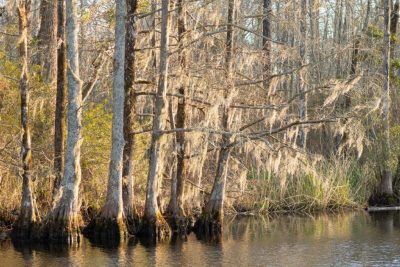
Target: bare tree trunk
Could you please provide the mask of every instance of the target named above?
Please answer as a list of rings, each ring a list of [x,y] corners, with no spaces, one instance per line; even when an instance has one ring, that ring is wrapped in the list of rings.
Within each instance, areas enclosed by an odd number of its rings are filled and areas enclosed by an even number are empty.
[[[23,172],[22,176],[23,180],[21,206],[20,213],[17,221],[13,229],[13,234],[19,237],[30,237],[33,225],[35,224],[38,219],[34,194],[32,189],[31,170],[32,166],[31,151],[31,138],[29,124],[29,89],[28,66],[28,19],[30,6],[28,0],[19,0],[17,8],[18,12],[19,23],[20,43],[19,47],[20,55],[20,59],[22,67],[21,77],[19,83],[21,98],[21,120],[22,136],[21,153],[23,168]]]
[[[342,42],[342,38],[343,18],[343,9],[344,3],[343,5],[344,0],[337,0],[336,8],[335,21],[336,21],[335,28],[335,32],[334,30],[335,36],[336,48],[335,52],[340,51],[341,46]],[[342,74],[341,69],[341,53],[338,53],[336,57],[336,78],[340,78]]]
[[[53,201],[59,189],[63,170],[64,170],[65,133],[66,109],[66,58],[65,51],[66,53],[65,34],[65,0],[57,0],[57,37],[59,45],[57,49],[57,88],[56,97],[55,120],[54,152],[54,167],[55,179],[53,185]]]
[[[356,36],[354,42],[354,44],[353,49],[351,62],[350,75],[355,75],[357,70],[358,61],[358,57],[360,42],[360,37],[362,36]]]
[[[382,148],[383,153],[382,162],[382,166],[380,188],[380,193],[387,195],[393,195],[392,180],[392,175],[389,162],[390,160],[390,130],[389,121],[390,99],[390,79],[389,75],[390,57],[390,0],[384,0],[384,33],[383,56],[383,74],[384,80],[382,100],[382,121],[383,125],[384,137]]]
[[[367,3],[365,18],[363,25],[362,31],[365,32],[367,31],[369,23],[371,7],[371,0],[368,0]]]
[[[365,19],[363,23],[362,33],[355,36],[350,65],[350,75],[356,75],[358,66],[359,55],[360,45],[360,41],[363,33],[367,32],[369,18],[370,14],[370,4],[371,6],[370,0],[367,3]],[[338,112],[347,112],[351,107],[351,97],[347,94],[339,97],[338,102]],[[335,152],[338,153],[339,151],[340,145],[346,141],[348,137],[347,132],[342,133],[344,134],[337,134],[335,137]],[[346,118],[342,120],[342,124],[346,124]]]
[[[137,35],[136,22],[137,0],[127,0],[126,2],[127,10],[125,48],[125,68],[124,72],[125,78],[125,83],[124,87],[125,92],[124,115],[124,135],[125,143],[123,155],[123,172],[122,174],[124,179],[123,188],[124,211],[129,223],[130,224],[135,222],[133,220],[136,215],[134,203],[134,177],[133,173],[134,169],[134,145],[135,137],[131,134],[134,130],[134,125],[136,118],[136,110],[135,108],[136,102],[133,85],[134,85],[135,69],[135,44]]]
[[[60,196],[56,199],[54,207],[51,212],[49,217],[48,224],[49,238],[63,242],[70,243],[79,242],[80,238],[80,229],[82,225],[80,210],[79,188],[81,181],[80,151],[82,140],[81,134],[82,122],[82,82],[79,76],[79,62],[78,37],[79,27],[77,13],[77,4],[76,0],[66,0],[66,30],[68,69],[67,77],[68,81],[68,128],[65,161],[65,165],[63,178],[59,192]]]
[[[307,0],[301,0],[301,9],[300,32],[301,33],[300,40],[301,38],[300,45],[300,53],[301,61],[300,65],[304,65],[308,63],[308,58],[307,51],[308,47],[307,40]],[[300,75],[299,106],[299,118],[302,122],[307,119],[307,94],[305,93],[307,90],[307,82],[308,84],[307,77],[308,73],[304,73]],[[306,143],[306,133],[303,127],[300,126],[298,131],[297,142],[298,146],[305,149]]]
[[[187,231],[188,222],[184,208],[184,196],[185,182],[188,174],[187,165],[187,161],[185,157],[188,152],[186,143],[185,132],[176,132],[176,183],[172,183],[170,203],[169,204],[169,212],[172,217],[171,224],[173,230],[185,234]],[[183,46],[184,46],[183,39],[186,31],[185,20],[185,13],[183,5],[183,0],[178,0],[176,6],[178,18],[178,44],[180,53],[179,56],[179,62],[182,75],[181,79],[182,83],[177,92],[184,97],[179,98],[177,109],[176,123],[175,127],[183,129],[186,128],[186,118],[187,106],[186,102],[187,88],[186,84],[188,79],[187,75],[186,66],[187,58]]]
[[[390,35],[392,38],[396,36],[398,27],[397,26],[399,19],[399,3],[397,0],[393,7],[393,9],[390,16]],[[394,56],[394,52],[393,50],[394,46],[391,46],[390,49],[390,57],[393,58]]]
[[[57,18],[58,12],[57,8],[58,0],[41,0],[40,12],[41,22],[38,36],[38,40],[40,63],[42,67],[42,75],[44,80],[54,85],[56,84],[57,76]]]
[[[233,33],[233,21],[235,4],[235,0],[229,0],[228,9],[228,17],[226,43],[225,67],[226,71],[226,76],[229,86],[226,87],[224,91],[223,111],[221,121],[222,129],[227,133],[222,134],[221,148],[219,151],[216,174],[210,197],[200,217],[195,226],[197,233],[206,237],[207,238],[218,238],[222,232],[222,225],[224,212],[223,208],[225,197],[225,191],[229,157],[231,149],[229,145],[231,140],[231,134],[229,134],[230,108],[229,107],[231,100],[234,87],[232,80]]]
[[[155,240],[159,240],[164,239],[170,236],[170,229],[161,213],[157,202],[158,192],[158,183],[161,177],[160,169],[162,157],[160,149],[161,143],[161,134],[158,132],[163,129],[164,118],[166,102],[168,67],[168,41],[169,37],[168,28],[168,12],[169,0],[162,0],[161,17],[161,33],[160,56],[160,66],[158,87],[155,102],[155,114],[152,128],[153,130],[150,148],[149,169],[147,183],[147,191],[142,229],[140,234],[151,238]]]
[[[114,58],[113,104],[112,133],[112,142],[111,159],[109,167],[109,175],[106,202],[101,212],[100,216],[96,221],[95,235],[100,237],[105,240],[120,240],[126,236],[126,226],[124,220],[122,188],[123,151],[125,143],[124,138],[124,115],[125,79],[124,75],[125,69],[125,29],[126,5],[125,0],[117,0],[116,5],[115,47]]]
[[[268,92],[269,84],[269,78],[272,72],[271,69],[271,23],[270,21],[272,13],[271,6],[271,0],[263,0],[263,43],[262,41],[263,47],[264,58],[263,61],[263,79],[264,83],[263,85],[264,89]]]

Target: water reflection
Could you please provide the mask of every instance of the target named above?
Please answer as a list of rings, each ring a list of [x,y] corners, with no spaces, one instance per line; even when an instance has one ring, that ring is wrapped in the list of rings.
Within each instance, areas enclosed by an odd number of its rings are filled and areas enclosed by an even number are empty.
[[[159,266],[341,266],[345,265],[364,266],[387,266],[400,265],[400,212],[371,213],[357,212],[338,214],[325,214],[313,216],[286,216],[274,218],[262,217],[240,217],[226,219],[223,236],[219,242],[210,242],[199,240],[192,234],[188,236],[187,240],[177,239],[154,246],[134,239],[130,242],[123,243],[116,247],[92,243],[85,239],[79,247],[69,247],[51,246],[44,244],[23,244],[16,242],[6,241],[0,242],[0,266]]]

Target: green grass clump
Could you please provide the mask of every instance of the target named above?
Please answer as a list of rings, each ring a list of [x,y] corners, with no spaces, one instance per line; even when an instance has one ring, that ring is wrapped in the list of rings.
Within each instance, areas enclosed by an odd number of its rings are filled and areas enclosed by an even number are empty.
[[[362,166],[356,162],[346,161],[325,161],[311,171],[301,171],[284,177],[265,171],[255,173],[255,171],[250,172],[248,179],[250,186],[250,190],[255,194],[248,194],[238,200],[234,203],[235,208],[241,210],[250,210],[258,212],[269,212],[282,213],[322,211],[361,207],[366,203],[371,191],[371,181],[375,180],[373,171],[366,166]]]

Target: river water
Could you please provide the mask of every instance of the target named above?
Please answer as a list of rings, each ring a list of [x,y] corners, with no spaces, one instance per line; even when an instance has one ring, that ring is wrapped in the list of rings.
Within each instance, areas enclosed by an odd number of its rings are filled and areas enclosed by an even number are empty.
[[[153,246],[145,245],[138,241],[123,244],[116,248],[109,248],[91,244],[88,240],[84,239],[78,247],[66,247],[38,245],[19,245],[9,241],[0,242],[0,266],[14,267],[19,266],[400,266],[400,212],[370,214],[363,212],[350,212],[352,213],[328,214],[309,216],[282,216],[274,218],[258,217],[226,218],[223,237],[220,242],[209,242],[198,240],[195,235],[190,234],[187,241],[167,242]]]

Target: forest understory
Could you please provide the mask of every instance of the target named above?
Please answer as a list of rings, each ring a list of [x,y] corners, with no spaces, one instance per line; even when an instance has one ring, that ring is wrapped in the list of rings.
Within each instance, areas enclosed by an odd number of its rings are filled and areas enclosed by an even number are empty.
[[[363,209],[368,206],[400,206],[400,55],[398,34],[399,0],[281,0],[277,1],[263,0],[117,0],[113,1],[71,0],[6,0],[0,4],[0,228],[21,240],[44,240],[71,244],[80,242],[82,234],[99,241],[122,240],[134,235],[153,241],[168,239],[173,235],[184,236],[191,228],[199,235],[218,238],[222,233],[225,214],[243,215],[328,212],[346,209]]]

